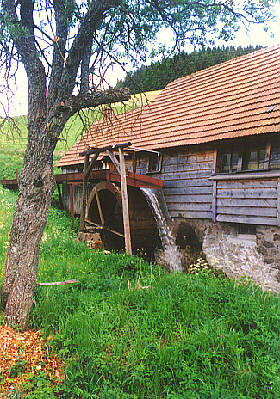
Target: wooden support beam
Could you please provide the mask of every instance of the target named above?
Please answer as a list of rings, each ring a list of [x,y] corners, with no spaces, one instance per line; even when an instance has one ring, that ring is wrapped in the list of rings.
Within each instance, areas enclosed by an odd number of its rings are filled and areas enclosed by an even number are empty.
[[[214,181],[213,184],[213,189],[212,206],[212,218],[213,222],[216,222],[216,215],[217,199],[217,181]]]
[[[212,167],[212,174],[215,174],[217,169],[218,159],[218,151],[217,148],[214,152],[214,155]]]
[[[74,186],[72,183],[70,186],[70,204],[71,214],[72,226],[73,231],[74,229],[74,203],[73,192]]]
[[[136,172],[136,155],[135,151],[133,151],[132,158],[133,172],[134,176]]]
[[[131,144],[130,142],[126,142],[128,143],[118,144],[112,145],[100,148],[93,148],[85,151],[79,154],[79,156],[84,156],[92,154],[98,154],[107,150],[115,150],[125,148],[131,146]]]
[[[161,188],[163,187],[163,181],[158,178],[154,178],[150,176],[135,174],[129,171],[127,178],[127,184],[134,187]],[[103,169],[91,171],[88,177],[89,180],[94,181],[106,180],[112,182],[120,182],[121,178],[118,173]],[[79,173],[71,173],[55,175],[56,182],[63,183],[61,182],[74,183],[83,183],[83,172]],[[6,184],[16,184],[16,180],[2,180],[0,181],[3,185]],[[278,175],[280,178],[280,174],[278,171]],[[208,179],[211,180],[211,178]]]
[[[264,169],[269,169],[270,165],[270,160],[271,148],[271,144],[270,142],[266,144],[266,152],[265,156]]]
[[[84,229],[84,223],[85,213],[87,202],[87,186],[88,176],[86,172],[88,168],[89,164],[89,155],[85,155],[84,160],[84,165],[83,182],[82,201],[82,205],[80,213],[80,218],[79,231],[83,231]]]
[[[103,225],[98,224],[87,219],[85,219],[85,223],[89,224],[95,231],[95,229],[100,230],[105,230],[110,232],[118,236],[123,237],[125,235],[115,230],[110,228]]]
[[[59,202],[62,209],[64,209],[64,205],[63,203],[62,196],[59,183],[56,183],[57,185],[59,198]]]
[[[227,174],[219,174],[212,176],[207,179],[211,180],[242,180],[263,179],[267,179],[280,177],[280,171],[274,170],[270,170],[272,171],[256,172],[250,172]]]
[[[277,218],[278,226],[280,226],[280,178],[278,178],[277,189]]]
[[[92,168],[92,167],[98,156],[97,152],[92,158],[89,164],[89,155],[86,155],[85,157],[85,161],[87,158],[87,168],[84,172],[86,179],[88,179],[88,177]]]
[[[125,241],[125,245],[126,253],[128,254],[132,254],[131,238],[130,231],[129,213],[128,202],[128,193],[127,189],[126,172],[125,166],[124,155],[122,149],[123,148],[119,148],[120,170],[121,168],[121,187],[122,205],[123,221],[124,229]]]
[[[121,175],[120,163],[119,162],[114,154],[111,150],[106,150],[106,151],[108,155],[115,167],[118,173]]]

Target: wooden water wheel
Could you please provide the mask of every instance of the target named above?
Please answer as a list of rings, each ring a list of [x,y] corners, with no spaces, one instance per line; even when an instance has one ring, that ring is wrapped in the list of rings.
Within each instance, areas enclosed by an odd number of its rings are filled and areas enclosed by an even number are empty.
[[[87,231],[99,231],[102,237],[103,242],[106,249],[120,250],[124,249],[124,235],[122,211],[121,191],[119,187],[110,182],[102,181],[95,186],[91,191],[88,199],[85,214],[85,223]],[[159,243],[157,226],[151,210],[139,188],[128,187],[129,207],[129,215],[131,230],[132,245],[134,252],[139,249],[150,253],[155,246]]]
[[[85,225],[87,231],[96,231],[100,232],[105,247],[113,247],[112,250],[116,246],[123,246],[123,237],[124,237],[122,224],[121,211],[121,194],[119,188],[110,182],[102,181],[95,186],[91,191],[88,199],[85,214]],[[116,245],[110,245],[107,243],[111,243],[117,241]]]

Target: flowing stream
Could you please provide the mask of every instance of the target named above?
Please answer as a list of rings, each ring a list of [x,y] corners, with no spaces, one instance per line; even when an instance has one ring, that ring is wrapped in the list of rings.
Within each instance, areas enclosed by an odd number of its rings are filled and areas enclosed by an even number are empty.
[[[176,243],[174,235],[171,226],[171,222],[162,190],[159,190],[147,188],[141,188],[141,190],[147,199],[149,204],[153,211],[157,224],[159,231],[159,236],[161,240],[163,248],[163,255],[164,261],[169,267],[171,271],[178,272],[182,272],[182,256]]]

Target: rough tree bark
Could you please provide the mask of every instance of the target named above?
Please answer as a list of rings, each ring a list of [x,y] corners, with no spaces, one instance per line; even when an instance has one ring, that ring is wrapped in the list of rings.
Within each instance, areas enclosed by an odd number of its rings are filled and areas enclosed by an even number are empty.
[[[28,317],[33,301],[33,295],[37,281],[38,263],[40,248],[40,242],[47,220],[52,195],[55,182],[53,177],[52,164],[52,155],[55,144],[43,136],[27,149],[25,157],[28,161],[25,165],[19,177],[19,194],[10,236],[10,241],[7,259],[4,271],[4,282],[2,290],[3,298],[5,302],[5,319],[8,324],[13,326],[18,325],[22,328],[26,328]],[[40,153],[40,157],[36,156]]]
[[[58,24],[62,17],[64,1],[54,0],[57,24],[57,33],[62,36],[60,47],[54,46],[53,66],[49,84],[47,84],[47,75],[36,49],[34,34],[33,12],[34,2],[27,0],[22,0],[21,5],[21,23],[25,30],[22,35],[18,35],[14,39],[15,44],[22,59],[28,78],[28,143],[24,158],[24,164],[19,177],[19,193],[14,217],[10,234],[10,239],[6,263],[4,269],[1,296],[2,305],[5,309],[5,322],[12,327],[18,326],[24,329],[28,326],[28,317],[32,304],[37,281],[38,266],[41,238],[46,224],[55,182],[53,175],[53,152],[59,137],[67,121],[75,112],[86,107],[92,107],[112,102],[126,100],[130,97],[127,89],[96,91],[90,91],[86,83],[88,79],[88,68],[83,67],[83,71],[87,72],[87,77],[82,77],[83,82],[79,95],[72,95],[78,73],[79,65],[89,63],[89,45],[86,32],[91,31],[90,37],[92,42],[93,31],[99,20],[103,18],[103,12],[109,8],[117,5],[118,1],[104,0],[101,6],[98,1],[93,1],[68,54],[68,59],[64,60],[67,30],[63,23]],[[19,21],[15,9],[15,3],[11,0],[4,0],[4,8],[12,24],[19,26]]]
[[[7,258],[3,276],[3,283],[1,295],[3,304],[5,308],[5,320],[9,326],[19,326],[24,329],[27,327],[29,313],[31,308],[37,280],[38,263],[40,248],[40,242],[46,223],[55,182],[53,175],[53,152],[59,135],[69,116],[64,116],[65,111],[61,111],[60,117],[49,118],[44,106],[45,98],[42,98],[35,114],[35,119],[29,121],[28,132],[28,144],[24,159],[24,166],[19,177],[19,193],[13,222],[10,235],[10,240]],[[113,99],[125,99],[129,97],[128,91],[123,89],[115,92],[109,90],[102,95],[98,93],[95,100],[96,105]],[[84,100],[88,103],[88,95]],[[46,126],[54,126],[51,130]]]

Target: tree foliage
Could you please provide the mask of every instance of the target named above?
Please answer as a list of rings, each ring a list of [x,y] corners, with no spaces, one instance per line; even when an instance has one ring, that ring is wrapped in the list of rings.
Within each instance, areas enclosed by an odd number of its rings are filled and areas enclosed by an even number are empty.
[[[187,42],[211,42],[216,37],[227,39],[233,36],[241,21],[244,23],[267,21],[271,16],[270,8],[277,0],[245,0],[240,3],[233,0],[216,1],[210,0],[90,0],[86,1],[66,0],[0,0],[0,69],[7,83],[16,75],[18,65],[22,63],[28,78],[28,143],[24,158],[24,164],[19,177],[19,193],[16,210],[12,226],[1,294],[2,302],[5,308],[5,320],[11,326],[19,325],[24,328],[26,327],[37,279],[40,240],[46,224],[52,194],[55,184],[52,167],[53,151],[67,120],[74,114],[85,108],[127,99],[129,95],[128,89],[113,89],[104,87],[104,75],[109,66],[117,62],[125,63],[129,58],[137,61],[147,53],[147,43],[152,43],[160,29],[170,27],[174,33],[173,49],[178,51]]]
[[[222,46],[223,47],[209,48],[211,47],[190,53],[181,53],[171,57],[167,57],[162,60],[147,66],[143,65],[135,71],[129,72],[126,75],[125,79],[118,81],[116,87],[119,88],[125,87],[129,88],[131,94],[135,94],[152,90],[159,90],[164,88],[169,83],[180,77],[186,76],[197,71],[202,70],[214,65],[222,63],[236,57],[244,55],[257,50],[261,48],[261,46],[249,46],[244,48],[240,47],[236,48],[232,46],[228,47]]]

